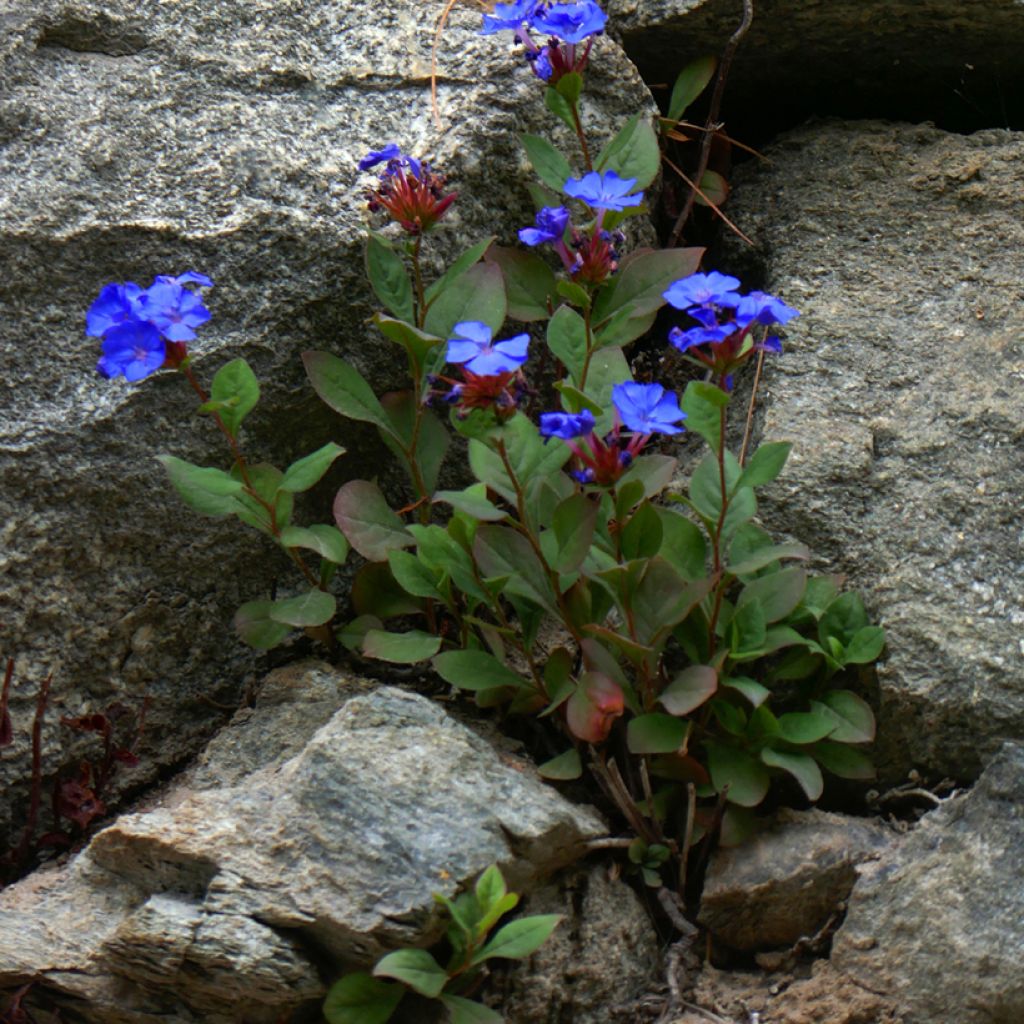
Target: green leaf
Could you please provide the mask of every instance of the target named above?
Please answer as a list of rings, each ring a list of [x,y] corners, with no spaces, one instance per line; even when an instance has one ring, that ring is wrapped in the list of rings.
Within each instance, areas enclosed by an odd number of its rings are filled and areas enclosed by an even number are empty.
[[[864,700],[849,690],[836,690],[823,695],[822,702],[839,717],[839,723],[829,737],[833,741],[844,743],[867,743],[875,739],[875,722],[872,710]]]
[[[534,915],[511,922],[502,927],[484,947],[478,951],[472,959],[471,964],[475,965],[492,958],[523,959],[533,954],[547,939],[562,919],[562,915]]]
[[[659,553],[662,541],[662,533],[661,518],[651,502],[644,500],[621,529],[621,546],[623,559],[628,560],[653,557]]]
[[[656,318],[656,313],[637,313],[634,304],[628,304],[617,309],[613,315],[609,317],[595,333],[595,349],[607,347],[623,347],[647,333],[653,325]]]
[[[680,72],[673,87],[668,106],[667,117],[674,122],[680,120],[686,110],[700,95],[711,80],[717,66],[717,58],[713,55],[706,55],[688,63]]]
[[[350,419],[371,423],[388,432],[393,433],[391,424],[375,394],[360,373],[343,360],[327,352],[310,350],[303,353],[302,357],[306,372],[314,389],[321,399],[333,410]]]
[[[836,728],[839,723],[837,717],[824,705],[817,703],[813,710],[808,712],[792,712],[780,715],[778,719],[779,734],[785,741],[798,745],[804,745],[814,743],[829,736]]]
[[[335,527],[325,524],[316,524],[307,528],[290,526],[281,531],[280,542],[285,548],[299,547],[315,551],[322,557],[339,565],[344,564],[348,557],[349,545],[343,534]]]
[[[446,503],[474,518],[483,521],[499,521],[507,517],[508,513],[499,508],[482,495],[472,490],[467,489],[462,491],[439,491],[434,494],[433,501]]]
[[[400,949],[383,957],[372,970],[375,977],[390,977],[401,982],[418,993],[428,998],[438,998],[448,980],[448,975],[429,952],[421,949]]]
[[[745,677],[732,677],[722,682],[723,687],[735,690],[743,695],[751,704],[755,708],[759,707],[771,694],[767,688],[755,680]]]
[[[539,558],[525,537],[508,527],[485,525],[478,530],[474,539],[473,554],[484,575],[488,577],[508,577],[507,592],[525,597],[557,615],[558,611],[551,583]]]
[[[317,484],[336,459],[346,451],[342,446],[329,442],[316,451],[294,462],[287,468],[279,486],[281,490],[295,493],[305,491]]]
[[[441,637],[414,629],[400,634],[371,628],[365,635],[362,650],[365,655],[376,659],[398,664],[414,664],[425,661],[434,656],[441,646]]]
[[[271,649],[281,643],[291,631],[291,627],[275,620],[270,617],[270,612],[274,605],[273,601],[264,600],[244,603],[236,612],[233,620],[234,628],[242,640],[251,647],[263,650]]]
[[[830,740],[819,742],[811,749],[811,753],[824,768],[840,778],[866,780],[875,778],[875,768],[867,754],[857,748]]]
[[[718,689],[718,673],[710,666],[696,665],[687,668],[677,673],[659,696],[658,701],[672,715],[680,716],[688,714],[706,702]]]
[[[590,549],[598,514],[598,504],[582,492],[578,492],[571,495],[557,506],[553,514],[552,525],[557,544],[557,551],[553,567],[560,573],[571,573],[581,566]]]
[[[328,1024],[386,1024],[396,1009],[405,992],[402,987],[393,983],[380,981],[364,973],[354,973],[345,976],[331,987],[323,1005],[323,1012]]]
[[[417,328],[403,320],[389,318],[375,313],[374,322],[384,336],[404,348],[411,358],[415,376],[419,377],[424,371],[433,356],[433,350],[442,343],[443,339]]]
[[[779,621],[789,615],[799,604],[806,588],[806,572],[802,568],[793,566],[758,578],[745,585],[737,601],[737,609],[742,608],[747,602],[756,601],[764,612],[766,623],[770,624]]]
[[[578,72],[569,72],[561,77],[556,84],[555,87],[560,94],[571,104],[577,104],[581,94],[583,85],[583,78]]]
[[[520,138],[535,172],[544,184],[559,194],[562,193],[567,180],[572,177],[572,170],[568,161],[552,144],[542,137],[523,133]],[[545,101],[552,93],[567,110],[566,100],[550,87],[546,92]],[[569,118],[570,127],[574,127],[570,111]]]
[[[211,387],[211,398],[216,407],[222,421],[232,437],[236,436],[240,425],[245,416],[256,406],[260,396],[260,388],[256,377],[246,361],[240,357],[227,363],[218,370],[213,379]]]
[[[440,581],[439,576],[414,554],[401,550],[390,550],[387,555],[388,563],[395,580],[407,593],[417,597],[436,600],[441,597],[438,587]]]
[[[491,654],[478,650],[457,650],[440,653],[432,661],[433,668],[445,681],[458,688],[473,691],[477,691],[507,687],[521,688],[530,686],[529,682]]]
[[[425,332],[443,339],[448,339],[457,323],[465,321],[479,321],[487,324],[496,337],[505,321],[507,307],[504,279],[500,267],[493,263],[477,263],[464,273],[438,296],[428,311],[424,325]]]
[[[381,628],[382,624],[379,618],[372,615],[361,615],[346,623],[336,632],[336,636],[346,649],[355,652],[361,652],[363,639],[369,630]]]
[[[444,994],[439,997],[441,1002],[449,1012],[449,1024],[504,1024],[504,1017],[499,1013],[475,1001],[459,996],[448,994]]]
[[[717,455],[721,445],[721,410],[729,403],[729,394],[715,385],[701,381],[690,381],[685,390],[681,403],[681,408],[687,415],[686,426],[689,431],[700,434]]]
[[[722,742],[706,740],[709,760],[709,769],[715,790],[720,793],[728,786],[728,801],[743,807],[755,807],[762,801],[767,793],[770,782],[769,776],[763,765],[748,752]]]
[[[612,390],[616,384],[633,380],[629,364],[620,348],[608,348],[597,352],[592,356],[585,386],[580,388],[606,412],[597,417],[595,429],[598,434],[603,434],[610,430],[614,419],[614,408],[611,400]]]
[[[761,752],[761,759],[766,765],[784,770],[796,779],[808,798],[813,802],[820,798],[823,791],[823,781],[820,770],[813,757],[806,754],[781,750],[771,747],[765,747]]]
[[[678,468],[678,460],[671,456],[655,455],[644,455],[635,459],[616,487],[617,492],[626,484],[636,480],[642,484],[642,497],[651,498],[658,494],[671,483]]]
[[[792,444],[788,442],[768,442],[760,445],[748,461],[736,483],[736,487],[755,487],[763,485],[776,479],[781,472],[792,448]]]
[[[648,116],[642,113],[633,115],[616,135],[602,150],[595,164],[595,169],[599,171],[613,170],[622,178],[636,178],[636,190],[646,189],[656,178],[660,170],[661,155],[657,135]]]
[[[410,546],[414,541],[399,517],[388,505],[377,485],[369,481],[356,480],[348,482],[339,489],[335,498],[333,511],[338,526],[358,553],[368,560],[377,562],[385,560],[389,551]]]
[[[206,516],[219,517],[238,512],[238,504],[234,496],[240,494],[244,485],[224,470],[197,466],[170,455],[161,455],[156,458],[165,468],[176,491],[188,506]]]
[[[554,273],[548,264],[535,253],[508,247],[493,246],[487,251],[486,260],[500,267],[504,278],[507,295],[509,317],[520,322],[531,322],[549,318],[549,304],[554,307],[558,286]]]
[[[622,261],[619,271],[599,293],[594,305],[593,316],[594,323],[601,325],[616,311],[628,306],[632,309],[631,317],[639,321],[661,308],[665,303],[663,293],[673,281],[696,272],[703,250],[694,248],[686,249],[652,250],[641,251]]]
[[[262,463],[248,465],[246,475],[252,488],[252,495],[244,485],[242,492],[236,496],[235,514],[241,521],[272,536],[276,536],[274,526],[278,531],[289,525],[295,497],[290,493],[279,488],[284,475],[272,465]],[[241,481],[241,469],[237,463],[231,470],[232,477]],[[272,525],[267,505],[271,505],[274,510],[274,520]]]
[[[412,446],[417,411],[420,417],[420,426],[415,454],[427,493],[431,493],[435,487],[451,438],[450,433],[433,413],[420,407],[411,389],[386,393],[382,399],[382,406],[393,428],[392,433],[382,432],[382,437],[405,468],[414,487],[419,486],[412,471],[406,452]]]
[[[689,732],[689,724],[672,715],[659,713],[651,713],[632,718],[627,725],[627,742],[630,752],[637,755],[674,753],[680,750]]]
[[[485,256],[496,237],[491,236],[473,245],[459,256],[442,275],[426,289],[424,294],[425,300],[428,305]]]
[[[695,580],[703,577],[706,570],[707,546],[703,533],[694,523],[683,515],[669,508],[658,506],[657,511],[662,525],[662,542],[659,554],[664,558],[687,580]]]
[[[545,106],[553,113],[572,131],[576,130],[575,122],[571,105],[556,88],[549,87],[545,90],[544,97]],[[553,188],[557,187],[542,175],[534,162],[535,169],[542,180]]]
[[[810,552],[805,545],[798,543],[784,543],[759,548],[739,561],[731,563],[727,566],[727,572],[736,576],[744,576],[759,571],[774,562],[788,558],[804,560],[810,558]]]
[[[707,594],[712,584],[708,578],[687,583],[670,564],[659,555],[649,560],[643,576],[632,596],[632,600],[636,629],[636,638],[640,643],[652,645],[687,617],[693,609]]]
[[[401,257],[384,238],[372,232],[368,235],[365,259],[365,265],[367,276],[376,295],[388,311],[401,320],[412,322],[415,318],[412,286],[404,263]]]
[[[726,201],[729,193],[728,183],[724,176],[714,170],[706,170],[701,178],[699,185],[703,194],[697,193],[694,200],[698,205],[707,206],[713,205],[720,206]]]
[[[548,324],[546,337],[549,350],[563,363],[574,383],[579,383],[586,355],[586,331],[584,319],[571,306],[563,305],[555,313]]]
[[[828,637],[834,637],[845,647],[850,644],[856,634],[870,623],[859,594],[851,592],[839,596],[828,605],[819,622],[819,638],[823,647],[828,647]]]
[[[761,653],[766,637],[766,622],[764,608],[757,599],[747,601],[742,607],[737,607],[729,626],[731,655],[740,657],[749,652]]]
[[[402,615],[417,614],[423,610],[421,602],[409,596],[396,582],[387,562],[369,562],[360,568],[353,579],[351,597],[353,608],[359,617],[371,615],[383,620]]]
[[[581,286],[569,281],[560,280],[556,284],[556,291],[558,295],[566,299],[572,304],[586,310],[591,307],[591,298],[586,289]]]
[[[718,723],[726,732],[739,737],[745,737],[747,732],[748,720],[744,710],[723,697],[715,697],[709,705]]]
[[[537,770],[541,777],[557,781],[566,781],[580,778],[582,774],[582,766],[579,751],[575,748],[571,748],[563,753],[539,765]]]
[[[844,652],[844,664],[868,664],[877,660],[885,646],[885,631],[879,626],[865,626],[856,632],[851,639]]]
[[[507,886],[499,868],[493,863],[481,875],[474,886],[474,892],[479,910],[485,916],[497,905],[503,900],[507,893]]]
[[[328,622],[333,618],[336,610],[336,600],[333,595],[317,589],[312,589],[307,592],[292,598],[272,602],[272,606],[268,611],[269,618],[277,622],[296,627],[318,626]]]

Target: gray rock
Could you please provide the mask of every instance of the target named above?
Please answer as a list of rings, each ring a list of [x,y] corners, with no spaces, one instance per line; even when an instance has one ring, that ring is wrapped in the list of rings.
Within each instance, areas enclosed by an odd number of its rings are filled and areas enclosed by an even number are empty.
[[[662,956],[651,918],[632,889],[623,880],[608,878],[607,867],[595,866],[587,870],[570,871],[532,893],[525,908],[527,913],[561,913],[566,917],[537,954],[510,970],[500,1009],[508,1024],[554,1024],[563,1020],[579,1024],[605,1024],[619,1018],[616,1013],[647,992],[658,977]]]
[[[95,1024],[189,1021],[268,1023],[324,992],[322,965],[369,964],[391,947],[430,944],[441,932],[433,892],[452,895],[491,863],[499,863],[511,887],[520,891],[580,856],[588,840],[605,832],[595,812],[571,805],[539,779],[528,764],[491,746],[425,698],[387,687],[350,695],[361,686],[315,663],[272,676],[253,712],[240,713],[213,745],[207,761],[145,810],[120,817],[67,866],[38,873],[0,892],[0,989],[34,976],[43,992]],[[304,731],[281,752],[272,744],[284,722]],[[329,703],[333,676],[334,693],[350,693],[340,708],[321,716]],[[213,785],[218,754],[228,753],[223,784]],[[237,751],[253,766],[245,775]],[[283,697],[289,688],[296,694],[294,705]]]
[[[840,908],[855,883],[857,865],[877,858],[890,844],[893,834],[881,824],[816,810],[802,811],[780,810],[769,828],[738,848],[719,848],[712,857],[705,880],[698,920],[720,941],[738,950],[753,951],[793,945],[801,938],[813,936]]]
[[[877,752],[884,775],[901,780],[912,765],[942,775],[973,777],[1004,739],[1024,736],[1024,550],[1019,497],[1024,490],[1024,308],[1020,283],[1024,275],[1024,229],[1015,213],[1024,183],[1024,135],[993,130],[964,137],[920,127],[869,122],[815,124],[783,137],[771,151],[771,164],[739,174],[730,213],[758,244],[756,255],[733,246],[718,266],[740,272],[748,285],[761,284],[803,312],[787,329],[783,356],[769,360],[762,393],[762,437],[796,442],[780,482],[766,491],[760,514],[771,528],[804,540],[829,570],[844,573],[888,632],[888,650],[878,670],[881,703]]]
[[[93,372],[99,346],[83,336],[85,311],[103,284],[195,268],[213,276],[212,319],[194,348],[201,380],[231,357],[247,357],[265,387],[261,405],[247,423],[243,445],[250,455],[282,465],[334,438],[352,452],[332,477],[387,474],[375,434],[330,414],[305,382],[298,354],[310,347],[344,352],[382,390],[404,383],[397,347],[379,340],[367,320],[375,305],[363,276],[362,249],[367,217],[356,160],[389,139],[445,168],[459,196],[439,246],[447,255],[492,232],[508,243],[532,215],[525,184],[532,179],[516,135],[551,128],[538,83],[497,38],[479,36],[479,11],[453,9],[438,50],[439,128],[432,117],[429,85],[435,16],[403,0],[185,0],[172,4],[126,0],[8,0],[0,4],[0,308],[0,354],[0,606],[6,654],[19,658],[12,708],[20,742],[0,762],[0,845],[23,818],[29,725],[36,682],[53,670],[66,715],[98,710],[115,698],[137,708],[146,693],[152,698],[138,782],[198,751],[219,717],[215,703],[235,705],[255,655],[229,637],[231,613],[242,602],[293,586],[290,565],[261,538],[229,524],[199,519],[175,498],[153,456],[164,450],[198,463],[225,465],[228,457],[213,425],[196,415],[190,389],[172,374],[133,387],[102,380]],[[595,51],[587,114],[612,130],[637,110],[654,110],[649,94],[617,46],[604,38]],[[64,751],[55,716],[45,734],[45,772],[78,762],[82,747]],[[329,519],[327,490],[297,515],[302,523]]]
[[[848,915],[834,942],[832,963],[862,987],[894,999],[905,1011],[906,1024],[1014,1024],[1024,1018],[1024,822],[1024,745],[1007,743],[968,795],[954,798],[923,818],[918,828],[876,862],[865,867],[852,895]]]

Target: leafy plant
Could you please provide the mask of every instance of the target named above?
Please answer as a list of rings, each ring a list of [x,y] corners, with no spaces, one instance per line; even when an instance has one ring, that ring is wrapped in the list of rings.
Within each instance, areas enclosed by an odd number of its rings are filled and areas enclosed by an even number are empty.
[[[381,958],[371,973],[350,973],[333,985],[324,1003],[324,1014],[329,1024],[386,1024],[409,991],[442,1004],[451,1024],[501,1024],[503,1016],[469,997],[479,987],[491,959],[523,959],[532,955],[547,939],[562,918],[558,915],[536,915],[519,918],[495,929],[501,919],[518,905],[519,895],[508,892],[501,872],[494,864],[481,875],[472,891],[463,892],[453,900],[436,893],[434,899],[445,908],[449,917],[446,939],[449,951],[444,966],[427,950],[414,948],[399,949]]]

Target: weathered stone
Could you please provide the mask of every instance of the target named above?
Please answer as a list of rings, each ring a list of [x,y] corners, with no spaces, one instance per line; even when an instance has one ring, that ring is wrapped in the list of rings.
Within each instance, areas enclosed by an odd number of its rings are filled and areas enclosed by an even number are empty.
[[[576,1024],[605,1024],[618,1018],[616,1013],[649,990],[659,973],[662,958],[652,920],[632,889],[624,881],[609,878],[605,867],[595,866],[586,871],[572,871],[536,890],[528,899],[527,913],[561,913],[566,917],[535,957],[511,969],[500,1009],[508,1024],[542,1024],[569,1020]]]
[[[741,42],[729,73],[722,111],[731,137],[758,145],[780,130],[802,123],[811,116],[880,117],[917,122],[928,120],[957,131],[1021,123],[1022,68],[1018,56],[1024,39],[1020,0],[975,0],[968,6],[957,0],[754,0],[752,25]],[[610,30],[638,66],[646,82],[671,82],[687,62],[709,53],[719,55],[742,21],[742,0],[609,0]]]
[[[904,1010],[907,1024],[1012,1024],[1024,1019],[1024,815],[1024,745],[1007,744],[967,795],[953,798],[923,818],[918,828],[874,863],[865,866],[852,894],[847,918],[834,940],[832,963],[861,986],[894,999]]]
[[[739,173],[729,213],[758,244],[756,253],[732,246],[718,266],[740,272],[748,285],[761,284],[803,312],[787,326],[784,355],[768,362],[762,392],[761,436],[795,441],[791,458],[778,484],[765,490],[759,513],[769,527],[803,540],[831,571],[843,572],[887,630],[888,650],[878,669],[880,696],[878,759],[885,776],[901,780],[913,766],[941,775],[973,777],[1004,739],[1024,736],[1024,551],[1019,496],[1024,490],[1024,311],[1019,284],[1024,276],[1024,228],[1016,214],[1024,185],[1024,136],[999,130],[958,137],[931,128],[869,122],[817,124],[786,135],[771,149],[771,163]]]
[[[802,938],[814,935],[839,908],[852,890],[858,865],[878,857],[890,844],[893,834],[881,824],[820,811],[781,810],[769,828],[738,848],[719,848],[713,856],[705,880],[698,920],[720,941],[738,950],[751,951],[792,945]]]
[[[103,284],[195,268],[213,276],[212,318],[195,346],[197,374],[206,381],[227,358],[247,357],[263,384],[262,404],[247,421],[243,446],[250,456],[283,465],[334,438],[351,451],[332,478],[391,473],[375,434],[329,413],[305,381],[298,354],[311,347],[341,351],[382,390],[403,385],[405,373],[396,347],[379,339],[367,319],[376,305],[364,277],[362,252],[367,216],[356,159],[390,139],[435,161],[460,194],[438,243],[448,255],[493,232],[508,244],[533,211],[525,186],[533,177],[516,136],[558,124],[544,106],[541,85],[499,39],[479,36],[479,11],[453,9],[436,54],[440,129],[431,114],[430,81],[435,14],[405,0],[198,0],[140,5],[134,0],[20,0],[0,8],[0,252],[3,256],[0,406],[0,597],[5,654],[18,658],[12,708],[19,741],[0,761],[0,846],[23,819],[29,729],[36,684],[52,669],[65,715],[99,710],[115,698],[135,708],[151,696],[140,770],[120,777],[135,784],[196,752],[219,718],[216,704],[235,704],[255,656],[229,638],[231,612],[241,603],[293,585],[290,565],[267,541],[235,524],[199,519],[175,498],[154,455],[164,450],[197,463],[227,465],[227,449],[183,382],[170,373],[133,387],[96,376],[97,342],[83,337],[85,311]],[[633,68],[609,39],[595,47],[585,113],[600,137],[653,103]],[[67,749],[54,715],[45,733],[44,771],[78,763],[83,748]],[[299,522],[329,520],[328,500],[301,509]]]
[[[528,764],[492,746],[423,697],[387,687],[359,694],[360,684],[315,663],[272,675],[252,710],[242,711],[214,743],[204,764],[168,789],[154,807],[119,818],[66,867],[36,874],[0,892],[0,989],[24,977],[38,976],[41,991],[95,1024],[150,1022],[160,1012],[167,1024],[196,1020],[262,1024],[324,993],[319,971],[324,964],[369,963],[391,947],[432,942],[441,929],[433,892],[452,894],[494,861],[500,864],[510,885],[521,889],[578,857],[605,826],[593,811],[571,805],[540,780]],[[283,752],[272,747],[285,722],[298,732]],[[214,784],[218,754],[225,755],[225,781]],[[339,710],[327,711],[332,693],[349,695]]]

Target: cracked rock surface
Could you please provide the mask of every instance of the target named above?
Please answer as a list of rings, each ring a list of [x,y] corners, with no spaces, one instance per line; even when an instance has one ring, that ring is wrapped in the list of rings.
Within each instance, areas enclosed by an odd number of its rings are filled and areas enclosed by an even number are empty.
[[[322,994],[344,964],[366,965],[395,946],[428,944],[440,934],[433,892],[451,895],[496,861],[513,888],[522,888],[575,860],[606,827],[591,809],[574,807],[541,781],[527,763],[496,749],[428,699],[390,687],[372,688],[313,662],[268,676],[256,707],[239,713],[194,771],[175,783],[149,808],[120,818],[65,867],[46,869],[0,892],[0,988],[37,976],[41,992],[79,1020],[96,1024],[143,1024],[150,1021],[267,1024]],[[279,751],[272,745],[279,716],[291,728],[291,745]],[[219,752],[228,753],[222,782],[215,782]],[[238,751],[250,751],[250,771],[239,765]]]

